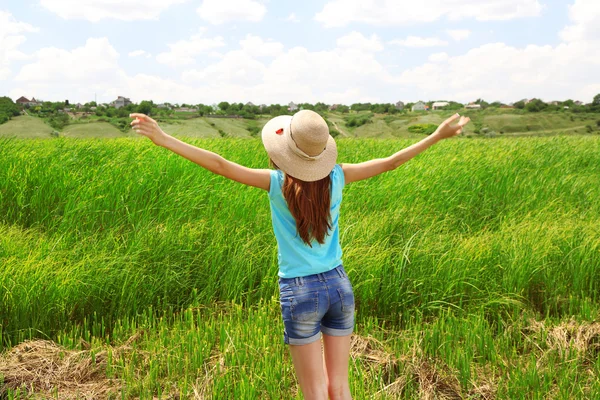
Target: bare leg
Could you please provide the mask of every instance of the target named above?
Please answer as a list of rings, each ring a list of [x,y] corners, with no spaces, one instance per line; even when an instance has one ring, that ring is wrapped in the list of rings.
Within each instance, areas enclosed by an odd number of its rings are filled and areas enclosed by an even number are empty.
[[[328,381],[328,391],[330,400],[351,400],[348,377],[349,361],[349,356],[351,341],[351,335],[338,337],[323,334],[326,370]]]
[[[298,380],[305,400],[327,400],[327,386],[325,372],[323,366],[323,358],[321,346],[321,339],[312,343],[304,345],[289,345],[292,358]]]

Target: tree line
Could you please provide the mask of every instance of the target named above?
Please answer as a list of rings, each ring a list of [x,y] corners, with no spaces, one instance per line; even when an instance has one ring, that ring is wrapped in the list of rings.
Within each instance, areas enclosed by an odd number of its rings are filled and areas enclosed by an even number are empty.
[[[127,128],[126,118],[133,112],[138,112],[151,115],[157,118],[187,118],[213,116],[232,116],[250,119],[254,119],[261,115],[273,116],[286,115],[301,109],[316,111],[323,115],[328,112],[332,111],[344,114],[366,112],[373,114],[391,114],[404,113],[411,109],[413,103],[407,103],[401,108],[392,103],[354,103],[349,106],[341,104],[330,105],[322,102],[313,103],[298,103],[293,110],[287,105],[275,104],[258,106],[251,103],[221,102],[212,105],[202,104],[173,104],[169,103],[157,104],[150,100],[144,100],[137,104],[132,103],[124,107],[118,108],[108,105],[98,104],[92,101],[84,104],[81,108],[75,108],[67,102],[51,102],[47,101],[37,105],[23,107],[14,103],[9,97],[0,97],[0,124],[5,122],[20,114],[24,107],[29,113],[43,118],[56,129],[62,129],[71,119],[63,112],[67,108],[74,112],[82,112],[89,115],[94,115],[114,124],[123,129]],[[527,112],[555,111],[584,112],[600,112],[600,94],[597,94],[591,104],[578,104],[572,100],[568,100],[554,104],[549,104],[539,99],[532,99],[526,102],[522,100],[513,104],[514,108]],[[497,101],[489,103],[482,99],[477,99],[474,103],[479,104],[482,109],[503,107],[503,103]],[[439,109],[452,111],[463,109],[465,105],[450,100],[447,105]],[[348,122],[358,126],[368,122],[369,117],[359,118],[348,117]],[[177,112],[181,108],[186,108],[187,112]],[[431,107],[434,102],[430,101],[426,103]]]

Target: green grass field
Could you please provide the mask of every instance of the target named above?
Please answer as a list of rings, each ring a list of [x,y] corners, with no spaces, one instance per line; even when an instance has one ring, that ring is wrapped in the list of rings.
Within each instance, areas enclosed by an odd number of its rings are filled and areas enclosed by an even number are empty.
[[[283,342],[277,294],[276,242],[273,236],[266,193],[216,176],[145,140],[119,139],[98,141],[62,138],[41,141],[0,139],[0,383],[0,397],[10,399],[33,395],[45,398],[164,398],[264,399],[301,398],[290,358]],[[442,142],[393,172],[346,186],[340,224],[345,267],[355,287],[357,319],[350,370],[354,398],[441,398],[557,399],[600,398],[600,136],[590,135],[537,138],[455,139]],[[246,166],[264,168],[268,161],[259,139],[187,139]],[[338,139],[339,162],[356,162],[388,155],[415,142],[411,140]]]
[[[43,120],[37,117],[29,116],[20,116],[18,117],[13,117],[13,119],[3,124],[0,124],[0,137],[32,138],[50,138],[53,128],[43,122]]]

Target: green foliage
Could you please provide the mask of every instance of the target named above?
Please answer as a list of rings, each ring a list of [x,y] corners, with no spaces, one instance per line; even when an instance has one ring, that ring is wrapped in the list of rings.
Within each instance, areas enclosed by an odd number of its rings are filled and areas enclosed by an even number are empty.
[[[14,116],[18,116],[20,113],[18,106],[8,97],[0,97],[0,125],[8,121]]]
[[[136,112],[141,113],[148,115],[152,114],[152,110],[154,107],[154,103],[151,101],[143,100],[145,101],[141,101],[137,108]]]
[[[257,137],[258,136],[260,132],[260,128],[258,126],[256,121],[252,121],[252,120],[247,122],[247,129],[250,134],[250,136],[255,137]]]
[[[368,123],[372,123],[373,114],[371,113],[362,113],[358,114],[351,114],[344,117],[344,119],[346,122],[346,126],[349,127],[358,127]]]
[[[219,110],[225,112],[223,113],[227,113],[229,112],[229,108],[231,107],[230,103],[223,101],[225,102],[222,102],[218,103],[218,106]]]
[[[59,113],[54,116],[48,119],[48,122],[50,126],[57,130],[62,130],[69,122],[69,117],[67,114],[63,113]]]
[[[485,109],[490,105],[486,101],[480,98],[473,103],[481,105],[482,110],[483,109]]]
[[[413,133],[429,135],[436,131],[438,125],[432,124],[414,124],[410,126],[409,125],[408,130],[409,132]]]
[[[544,110],[549,107],[546,103],[539,99],[533,99],[525,105],[525,110],[531,112],[539,112]]]
[[[597,94],[593,99],[592,104],[596,106],[600,106],[600,94]]]
[[[525,102],[523,101],[519,101],[514,103],[514,107],[518,109],[524,109],[525,107]]]

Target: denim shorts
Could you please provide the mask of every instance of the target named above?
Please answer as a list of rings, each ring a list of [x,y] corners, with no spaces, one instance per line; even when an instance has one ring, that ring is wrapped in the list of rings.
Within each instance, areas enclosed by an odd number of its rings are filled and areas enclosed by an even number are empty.
[[[285,344],[299,345],[311,343],[320,339],[322,333],[333,336],[346,336],[353,333],[355,304],[352,286],[342,265],[326,272],[297,278],[279,278],[281,312],[284,324],[284,340]]]

